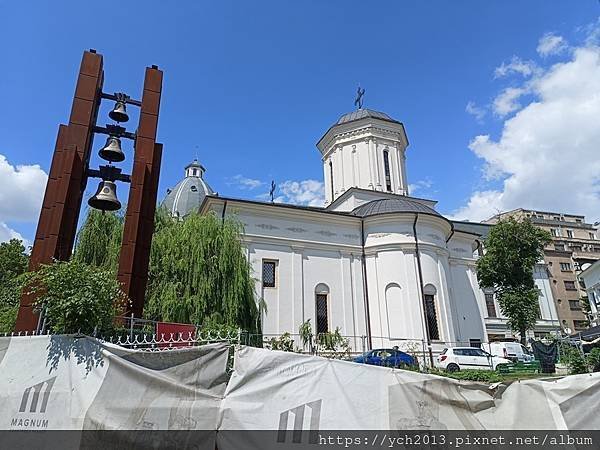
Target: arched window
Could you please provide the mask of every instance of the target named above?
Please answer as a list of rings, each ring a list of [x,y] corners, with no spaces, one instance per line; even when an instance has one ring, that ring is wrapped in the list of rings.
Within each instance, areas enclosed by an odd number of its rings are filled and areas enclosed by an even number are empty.
[[[391,338],[397,338],[406,336],[406,329],[405,324],[407,319],[406,314],[406,310],[402,302],[402,296],[401,287],[396,283],[389,283],[386,287],[385,292],[385,296],[387,311],[387,317],[389,336]]]
[[[431,284],[427,284],[423,290],[424,296],[425,310],[425,314],[428,328],[429,336],[429,340],[438,340],[440,339],[436,305],[435,297],[437,292],[435,287]]]
[[[385,181],[386,185],[386,189],[388,192],[392,192],[392,187],[390,171],[389,152],[388,150],[384,150],[383,155],[384,161]]]
[[[321,283],[316,286],[315,291],[315,299],[316,321],[316,334],[326,333],[329,331],[328,312],[328,307],[329,287],[325,284]]]

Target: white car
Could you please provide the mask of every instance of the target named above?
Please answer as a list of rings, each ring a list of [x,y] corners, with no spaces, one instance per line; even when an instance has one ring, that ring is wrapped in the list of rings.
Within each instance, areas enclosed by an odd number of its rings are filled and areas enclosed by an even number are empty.
[[[512,363],[509,359],[493,356],[479,348],[467,347],[445,348],[437,358],[436,367],[452,372],[463,369],[496,370],[499,365]]]
[[[519,361],[522,362],[530,362],[535,359],[529,350],[524,346],[517,342],[493,342],[488,344],[486,343],[482,344],[482,348],[495,356],[505,358],[515,362]]]

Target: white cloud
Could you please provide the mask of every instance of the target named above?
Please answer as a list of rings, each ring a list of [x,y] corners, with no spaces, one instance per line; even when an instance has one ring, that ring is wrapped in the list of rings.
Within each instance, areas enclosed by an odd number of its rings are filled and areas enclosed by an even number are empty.
[[[433,186],[433,181],[428,178],[424,180],[420,180],[414,183],[409,184],[409,194],[414,196],[417,192],[421,192],[430,188]]]
[[[4,222],[0,222],[0,242],[4,242],[14,238],[24,241],[26,246],[30,243],[27,241],[16,231],[7,226]]]
[[[523,95],[527,93],[527,89],[521,88],[510,87],[503,90],[493,101],[493,109],[495,114],[501,117],[503,117],[521,108],[521,104],[519,102],[519,98]]]
[[[38,219],[47,179],[46,173],[37,165],[26,165],[14,166],[9,163],[4,155],[0,155],[0,242],[13,237],[22,238],[18,232],[9,228],[7,222],[34,222]]]
[[[480,107],[477,106],[473,101],[469,101],[465,107],[465,111],[469,114],[473,115],[478,122],[482,122],[482,121],[485,116],[486,112],[484,108]]]
[[[496,68],[494,74],[494,78],[500,78],[505,77],[512,74],[519,74],[525,77],[528,77],[536,73],[540,70],[538,66],[532,61],[526,61],[514,55],[509,63],[503,62],[500,66]]]
[[[474,192],[464,206],[456,210],[452,215],[455,219],[483,220],[498,212],[521,207],[570,213],[585,214],[590,222],[600,219],[600,129],[598,122],[600,115],[600,48],[588,43],[570,53],[568,59],[544,71],[508,96],[507,105],[514,105],[517,99],[525,92],[531,95],[529,102],[513,116],[505,120],[498,140],[486,135],[476,136],[469,145],[470,149],[485,162],[483,181],[495,178],[502,180],[502,187],[491,189],[480,189]],[[504,111],[513,109],[507,106]]]
[[[282,203],[289,203],[310,206],[323,206],[325,200],[324,191],[324,186],[323,182],[311,179],[300,181],[285,181],[277,186],[280,195],[275,198],[275,202]]]
[[[565,40],[562,36],[559,36],[552,33],[545,33],[540,39],[536,50],[540,56],[544,57],[558,54],[562,52],[568,48],[567,42]]]
[[[260,180],[248,178],[238,174],[231,178],[232,181],[228,183],[230,185],[235,184],[238,188],[243,189],[252,190],[264,185],[265,183]]]

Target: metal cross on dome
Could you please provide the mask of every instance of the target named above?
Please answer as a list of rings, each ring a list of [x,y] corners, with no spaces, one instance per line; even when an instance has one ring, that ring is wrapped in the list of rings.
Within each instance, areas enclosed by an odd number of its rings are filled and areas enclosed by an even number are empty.
[[[363,97],[365,93],[365,89],[360,87],[360,85],[359,85],[357,90],[357,94],[354,103],[354,105],[357,106],[357,109],[362,109],[363,103]]]
[[[270,191],[269,193],[272,204],[274,201],[274,194],[276,189],[276,185],[274,181],[275,180],[272,180],[271,185]]]

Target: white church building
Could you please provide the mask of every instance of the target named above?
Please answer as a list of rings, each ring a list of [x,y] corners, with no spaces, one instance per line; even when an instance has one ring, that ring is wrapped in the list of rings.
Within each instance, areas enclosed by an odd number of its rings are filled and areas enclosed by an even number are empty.
[[[244,224],[244,244],[255,276],[257,297],[263,297],[266,307],[262,320],[264,335],[297,334],[301,324],[310,318],[314,332],[334,331],[338,326],[342,335],[350,336],[353,348],[360,349],[360,336],[367,336],[369,348],[402,346],[409,340],[435,344],[471,345],[506,336],[506,326],[492,295],[484,293],[478,286],[475,269],[476,258],[481,250],[481,236],[490,226],[449,220],[435,210],[436,201],[409,196],[405,161],[408,142],[403,124],[384,113],[362,108],[340,117],[316,144],[322,156],[326,201],[324,207],[312,207],[223,197],[214,193],[203,179],[204,168],[195,162],[186,167],[186,178],[169,192],[163,204],[175,215],[182,216],[199,207],[202,214],[213,212],[220,217],[233,216]],[[544,300],[543,295],[551,295],[547,277],[536,271],[536,282],[540,290],[541,315],[539,330],[552,331],[557,317],[552,298]]]

